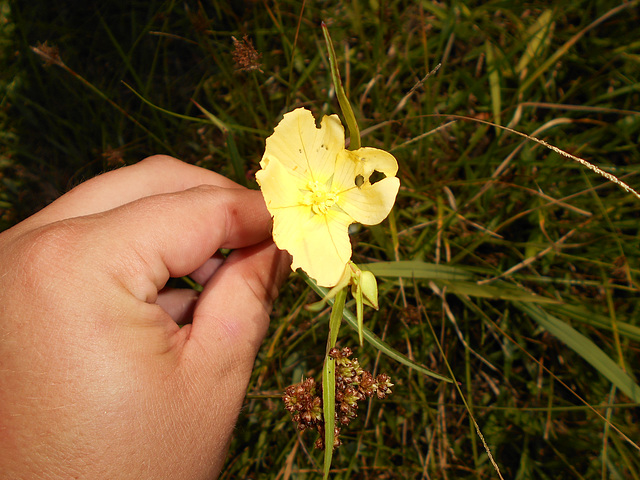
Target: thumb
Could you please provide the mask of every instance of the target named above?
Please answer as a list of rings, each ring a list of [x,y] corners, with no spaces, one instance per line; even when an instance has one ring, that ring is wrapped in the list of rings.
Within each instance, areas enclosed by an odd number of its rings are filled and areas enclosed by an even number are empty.
[[[233,251],[207,284],[199,299],[194,313],[189,342],[185,347],[184,355],[198,357],[209,365],[217,364],[216,368],[226,372],[235,370],[234,375],[246,373],[248,379],[255,357],[267,331],[272,304],[278,294],[279,288],[290,273],[290,255],[278,249],[270,239],[259,244]],[[216,381],[215,375],[210,377],[212,381]],[[227,365],[221,365],[221,361],[226,361]]]
[[[101,229],[96,233],[101,250],[110,254],[109,264],[118,266],[126,262],[130,267],[119,271],[118,279],[139,301],[154,302],[169,278],[187,275],[202,266],[220,248],[240,248],[258,243],[270,237],[271,220],[260,193],[242,188],[233,189],[202,185],[185,191],[146,197],[99,215]]]

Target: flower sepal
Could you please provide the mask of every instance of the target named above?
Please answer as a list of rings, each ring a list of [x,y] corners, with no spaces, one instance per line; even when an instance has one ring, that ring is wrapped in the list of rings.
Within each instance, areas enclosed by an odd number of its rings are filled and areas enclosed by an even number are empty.
[[[356,302],[356,314],[360,344],[363,345],[363,332],[364,304],[378,310],[379,306],[378,301],[378,296],[377,281],[373,273],[367,270],[362,270],[353,262],[349,261],[346,266],[342,275],[337,285],[330,289],[323,299],[307,306],[307,310],[317,312],[323,309],[328,301],[338,295],[336,294],[351,285],[351,292]]]
[[[356,302],[356,314],[358,329],[359,340],[361,347],[363,344],[363,331],[364,309],[365,304],[378,310],[378,297],[377,282],[375,277],[372,272],[366,270],[362,272],[353,262],[349,262],[349,266],[352,273],[351,280],[351,286],[352,294]]]
[[[379,309],[378,298],[377,280],[373,274],[373,273],[367,270],[364,270],[360,272],[359,278],[351,284],[352,290],[352,295],[356,298],[361,293],[364,304],[377,310]]]

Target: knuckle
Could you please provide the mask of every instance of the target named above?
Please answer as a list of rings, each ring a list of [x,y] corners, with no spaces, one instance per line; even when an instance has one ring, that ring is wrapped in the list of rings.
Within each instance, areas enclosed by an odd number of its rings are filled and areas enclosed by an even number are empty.
[[[32,276],[36,274],[41,277],[46,274],[60,273],[61,265],[69,262],[81,254],[81,247],[82,229],[76,220],[64,220],[40,227],[26,234],[22,241],[22,247],[17,260],[23,272],[27,275]]]
[[[163,167],[183,163],[183,162],[173,157],[166,155],[158,154],[147,157],[138,163],[141,164],[148,164],[154,167],[160,169]]]
[[[72,273],[77,272],[82,252],[79,242],[81,228],[73,221],[61,221],[34,229],[15,238],[3,248],[2,256],[8,258],[12,268],[0,276],[0,298],[29,298],[33,301],[51,305],[57,305],[64,301],[63,296],[76,290],[79,286],[70,280],[74,277]],[[25,304],[16,308],[26,308]]]

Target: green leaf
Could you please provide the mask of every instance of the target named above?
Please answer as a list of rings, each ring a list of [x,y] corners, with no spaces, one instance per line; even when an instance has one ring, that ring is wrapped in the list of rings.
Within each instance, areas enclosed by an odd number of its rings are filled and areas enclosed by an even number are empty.
[[[327,47],[332,80],[336,91],[336,95],[348,128],[349,132],[350,143],[349,147],[352,151],[360,148],[361,144],[360,132],[356,119],[349,101],[344,90],[337,64],[337,60],[333,44],[326,26],[322,21],[322,29]]]
[[[359,265],[364,270],[371,271],[375,276],[411,278],[421,279],[442,280],[471,280],[475,276],[470,272],[461,268],[448,265],[427,263],[419,261],[393,261],[389,262],[379,262]]]
[[[546,304],[555,303],[561,303],[557,300],[532,294],[523,289],[504,282],[497,282],[491,285],[478,285],[478,283],[458,281],[444,281],[440,282],[436,281],[436,284],[446,285],[448,293],[477,297],[517,301],[532,303],[542,303]]]
[[[414,362],[403,354],[392,348],[386,343],[372,332],[365,326],[363,326],[363,336],[366,341],[382,353],[402,364],[426,376],[428,376],[441,381],[452,383],[452,380],[448,377],[432,371],[421,365]],[[357,320],[355,315],[350,310],[346,309],[344,311],[344,318],[352,329],[357,330]]]
[[[549,314],[536,305],[518,302],[514,302],[515,306],[529,315],[544,328],[583,358],[605,377],[635,402],[640,403],[640,388],[630,376],[613,360],[588,338],[563,321]]]
[[[610,318],[596,313],[581,306],[561,304],[547,307],[546,308],[560,314],[568,316],[573,320],[582,322],[597,328],[605,329],[611,331],[613,327]],[[619,334],[636,342],[640,342],[640,327],[624,322],[617,320],[616,324]]]
[[[340,326],[343,315],[348,288],[343,288],[342,290],[338,291],[335,297],[330,318],[330,323],[329,328],[330,328],[327,351],[335,347]]]
[[[467,270],[457,267],[439,264],[433,264],[417,261],[397,261],[395,262],[381,262],[361,265],[362,269],[370,271],[378,277],[395,277],[432,280],[439,286],[446,285],[449,293],[478,297],[539,303],[561,303],[554,299],[538,296],[530,293],[525,290],[505,282],[497,281],[489,285],[480,285],[474,281],[475,275]]]
[[[360,282],[356,286],[355,298],[356,302],[356,309],[357,327],[359,338],[359,342],[362,347],[363,344],[363,336],[364,316],[363,299],[363,295],[362,288]]]

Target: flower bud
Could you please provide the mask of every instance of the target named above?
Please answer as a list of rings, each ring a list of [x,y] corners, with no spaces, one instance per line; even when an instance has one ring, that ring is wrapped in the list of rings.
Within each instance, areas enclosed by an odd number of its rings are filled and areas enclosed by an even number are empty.
[[[377,281],[375,277],[372,272],[366,270],[362,270],[360,277],[360,284],[363,296],[364,303],[373,308],[378,310],[378,296]]]

